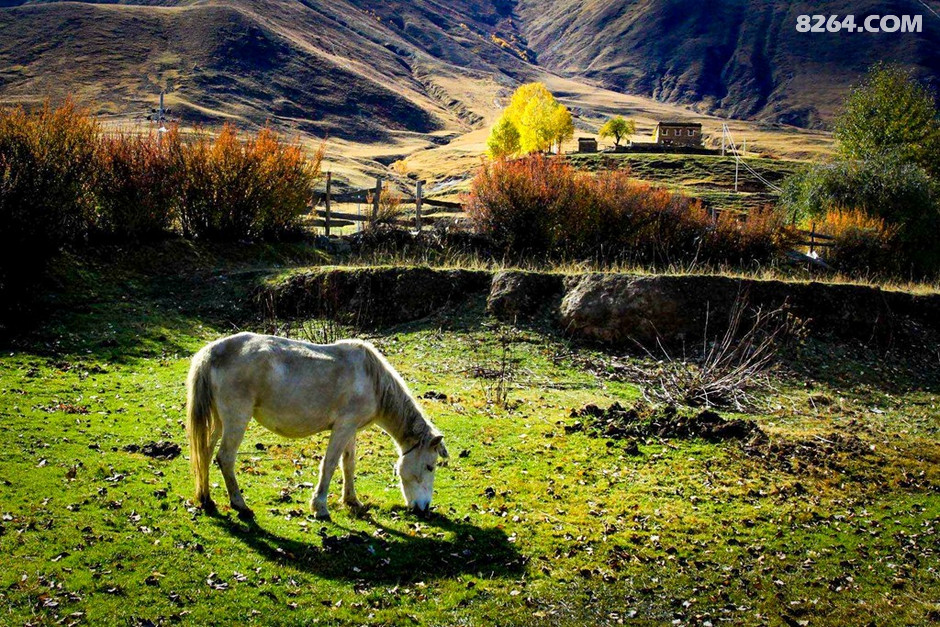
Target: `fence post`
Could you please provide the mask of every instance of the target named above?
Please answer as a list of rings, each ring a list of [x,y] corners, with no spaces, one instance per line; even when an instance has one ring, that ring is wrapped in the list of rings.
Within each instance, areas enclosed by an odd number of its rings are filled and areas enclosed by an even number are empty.
[[[376,177],[376,184],[373,199],[372,217],[373,221],[377,220],[379,212],[380,200],[383,182],[381,177]]]
[[[810,243],[810,254],[813,255],[815,248],[815,222],[811,222]]]
[[[325,234],[328,238],[330,236],[331,220],[331,172],[327,171],[326,176],[325,210],[325,219],[324,223],[325,227]]]
[[[416,183],[416,195],[415,193],[416,201],[415,200],[416,207],[415,222],[417,231],[421,232],[422,226],[422,194],[424,181],[419,179]]]

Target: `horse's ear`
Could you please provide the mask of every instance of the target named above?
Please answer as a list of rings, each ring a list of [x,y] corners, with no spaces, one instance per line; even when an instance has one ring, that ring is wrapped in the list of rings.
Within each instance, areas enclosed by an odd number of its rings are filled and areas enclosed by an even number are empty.
[[[434,448],[439,446],[443,440],[443,435],[438,434],[433,437],[430,441],[428,445],[429,448]]]

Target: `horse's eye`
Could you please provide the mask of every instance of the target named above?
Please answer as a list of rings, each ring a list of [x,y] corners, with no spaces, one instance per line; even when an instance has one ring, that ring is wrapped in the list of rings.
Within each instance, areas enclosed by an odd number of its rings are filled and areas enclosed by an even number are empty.
[[[434,470],[434,466],[430,465],[427,465],[427,469],[429,472],[433,472]]]

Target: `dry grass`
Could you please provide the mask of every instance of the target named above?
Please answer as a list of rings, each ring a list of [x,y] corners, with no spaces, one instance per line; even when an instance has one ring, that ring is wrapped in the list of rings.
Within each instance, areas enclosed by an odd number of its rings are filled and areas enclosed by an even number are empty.
[[[643,378],[647,380],[646,392],[656,400],[676,405],[702,406],[728,408],[745,411],[754,407],[755,398],[751,391],[765,386],[769,374],[777,363],[780,346],[799,326],[784,308],[768,311],[750,308],[745,297],[739,295],[732,307],[723,333],[712,336],[707,324],[703,334],[701,354],[676,359],[659,343],[665,361],[661,363],[653,375],[645,374]]]

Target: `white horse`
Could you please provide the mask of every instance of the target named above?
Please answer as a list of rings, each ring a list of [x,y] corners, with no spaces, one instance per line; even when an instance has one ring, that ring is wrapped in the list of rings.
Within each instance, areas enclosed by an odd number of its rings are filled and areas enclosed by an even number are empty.
[[[355,340],[319,345],[272,336],[241,333],[207,344],[192,359],[187,384],[187,429],[198,504],[210,508],[209,465],[214,449],[221,439],[217,460],[222,472],[232,507],[243,515],[252,515],[240,492],[234,472],[237,451],[252,415],[265,428],[287,438],[299,438],[331,429],[328,446],[320,467],[319,479],[310,506],[316,518],[328,518],[327,495],[333,472],[342,457],[345,504],[355,510],[362,508],[354,489],[355,439],[357,431],[375,423],[392,436],[401,454],[395,466],[407,506],[425,512],[431,504],[435,468],[449,457],[442,436],[424,414],[398,373],[370,343]]]

